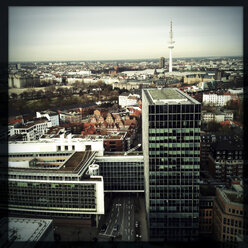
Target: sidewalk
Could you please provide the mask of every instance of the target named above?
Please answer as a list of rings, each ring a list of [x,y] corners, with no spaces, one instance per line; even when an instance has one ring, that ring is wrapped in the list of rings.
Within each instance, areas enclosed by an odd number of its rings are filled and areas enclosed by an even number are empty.
[[[138,208],[135,212],[135,222],[136,220],[140,222],[141,240],[139,241],[144,242],[148,242],[148,236],[147,223],[146,218],[145,203],[145,199],[143,195],[141,198],[140,196],[137,202],[138,202]]]

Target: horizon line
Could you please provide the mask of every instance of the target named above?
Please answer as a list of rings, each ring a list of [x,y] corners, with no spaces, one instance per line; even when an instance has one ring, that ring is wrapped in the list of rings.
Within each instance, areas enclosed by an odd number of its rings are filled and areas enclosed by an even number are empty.
[[[8,64],[13,63],[20,63],[45,62],[84,62],[101,61],[128,61],[147,60],[158,60],[162,57],[165,57],[163,56],[162,56],[158,58],[152,58],[128,59],[129,58],[123,59],[87,59],[83,60],[78,59],[72,60],[62,60],[64,59],[56,60],[36,60],[18,61],[8,61]],[[197,56],[187,57],[189,56],[183,57],[175,57],[172,59],[179,59],[196,58],[215,58],[232,57],[243,57],[243,55],[220,55],[222,56],[215,55],[211,56],[211,55],[209,56]]]

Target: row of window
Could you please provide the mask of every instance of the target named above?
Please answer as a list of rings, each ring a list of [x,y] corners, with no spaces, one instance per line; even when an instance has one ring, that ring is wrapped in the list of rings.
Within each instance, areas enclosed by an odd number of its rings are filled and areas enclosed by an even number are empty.
[[[185,114],[179,113],[181,114],[173,114],[161,115],[153,114],[155,115],[149,114],[149,121],[170,121],[175,120],[179,121],[190,120],[199,120],[201,119],[201,115],[199,114]]]
[[[201,121],[171,121],[169,122],[165,121],[161,122],[149,121],[149,128],[200,128],[201,124]]]
[[[149,113],[157,113],[155,114],[163,113],[161,114],[170,113],[191,113],[196,112],[200,113],[201,111],[201,106],[200,104],[188,105],[183,105],[179,104],[181,105],[155,105],[157,106],[151,105],[149,107]]]

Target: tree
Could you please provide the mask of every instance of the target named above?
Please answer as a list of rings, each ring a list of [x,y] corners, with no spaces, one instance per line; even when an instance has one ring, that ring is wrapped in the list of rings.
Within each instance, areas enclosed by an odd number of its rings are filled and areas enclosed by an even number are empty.
[[[215,121],[210,121],[212,122],[208,122],[207,126],[207,130],[210,132],[218,132],[221,128],[221,127],[220,123],[218,123]]]

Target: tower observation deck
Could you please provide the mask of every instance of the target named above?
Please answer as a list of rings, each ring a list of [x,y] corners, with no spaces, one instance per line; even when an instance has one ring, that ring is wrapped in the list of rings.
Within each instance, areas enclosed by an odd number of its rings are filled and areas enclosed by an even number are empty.
[[[169,72],[172,72],[172,50],[174,47],[174,45],[175,41],[173,41],[173,37],[172,26],[172,22],[171,20],[170,27],[170,33],[169,31],[170,38],[168,47],[170,52],[169,55]]]

